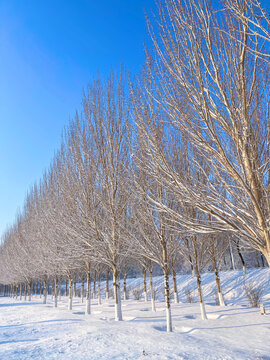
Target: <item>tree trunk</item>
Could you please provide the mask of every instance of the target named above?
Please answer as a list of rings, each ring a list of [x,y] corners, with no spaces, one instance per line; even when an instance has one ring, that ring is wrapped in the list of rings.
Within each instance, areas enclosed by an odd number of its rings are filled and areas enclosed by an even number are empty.
[[[62,296],[61,291],[61,282],[62,284],[61,277],[59,281],[58,279],[58,292],[59,302],[61,299],[61,294]]]
[[[109,268],[106,273],[106,298],[108,301],[109,297]]]
[[[72,286],[73,278],[72,280],[71,276],[68,277],[69,285],[69,293],[68,306],[68,310],[72,310]]]
[[[267,262],[268,266],[270,266],[270,250],[269,250],[265,248],[261,249],[261,251],[265,258]]]
[[[120,290],[119,277],[120,273],[116,266],[113,266],[112,270],[113,272],[113,284],[114,290],[115,308],[115,321],[122,321],[122,314],[121,303]]]
[[[88,315],[91,314],[91,286],[90,269],[90,263],[86,263],[87,271],[87,281],[86,298],[86,309],[85,313]]]
[[[24,286],[24,299],[26,302],[27,298],[27,290],[28,292],[27,287],[27,283],[25,283]]]
[[[30,281],[28,285],[28,301],[31,301],[32,289],[32,281]]]
[[[169,279],[169,271],[167,266],[164,266],[163,268],[164,280],[165,299],[166,309],[166,316],[167,332],[172,332],[172,319],[171,315],[170,298]]]
[[[73,293],[73,297],[76,297],[76,282],[74,279],[73,286],[74,290]]]
[[[162,270],[163,268],[164,282],[165,301],[166,307],[166,316],[167,332],[172,332],[172,319],[171,314],[170,297],[169,278],[169,277],[168,257],[166,243],[164,242],[162,243],[163,249],[163,265],[164,263]]]
[[[214,253],[212,256],[212,265],[214,270],[216,283],[218,295],[219,303],[220,306],[226,306],[221,288],[219,274],[218,270],[217,265],[216,259]]]
[[[84,293],[84,274],[82,271],[81,278],[81,303],[83,303]]]
[[[67,289],[68,285],[68,281],[66,278],[65,283],[65,297],[67,297]]]
[[[152,269],[153,268],[149,269],[149,273],[150,289],[151,299],[152,311],[154,312],[156,311],[155,304],[155,296],[153,286],[152,270]]]
[[[194,266],[195,273],[196,275],[198,292],[200,305],[201,312],[201,316],[203,320],[206,320],[207,318],[205,307],[203,299],[201,283],[201,278],[198,263],[198,256],[196,246],[195,236],[193,236],[192,242],[193,244]]]
[[[146,303],[148,301],[147,296],[147,290],[146,275],[146,270],[144,267],[142,271],[143,275],[144,289],[144,297]]]
[[[46,304],[47,300],[47,282],[48,281],[44,280],[43,295],[43,304]]]
[[[241,252],[240,249],[239,240],[237,243],[237,250],[239,257],[240,258],[243,270],[243,275],[246,275],[246,268],[245,261]]]
[[[22,283],[20,283],[20,300],[22,300]]]
[[[101,287],[100,289],[101,285],[101,273],[99,268],[98,270],[98,305],[101,305]]]
[[[54,279],[54,307],[57,307],[58,303],[57,305],[57,296],[58,284],[58,280],[56,276]]]
[[[93,299],[95,299],[96,295],[96,270],[94,271],[93,286]]]
[[[232,247],[231,242],[229,239],[229,244],[230,256],[233,270],[236,270],[234,258]]]
[[[173,266],[171,270],[173,281],[174,297],[175,303],[179,303],[178,293],[177,289],[176,274],[174,269]]]
[[[126,281],[127,275],[126,270],[124,270],[123,279],[123,288],[124,300],[127,300],[127,294]]]

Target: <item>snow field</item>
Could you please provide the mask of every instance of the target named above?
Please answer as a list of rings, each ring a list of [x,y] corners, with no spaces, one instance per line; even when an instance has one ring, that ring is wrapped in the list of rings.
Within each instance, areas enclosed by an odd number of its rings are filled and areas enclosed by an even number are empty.
[[[215,287],[213,274],[203,274],[202,279],[208,320],[201,320],[199,303],[185,304],[185,288],[195,289],[195,279],[188,275],[177,276],[180,304],[172,303],[173,333],[166,333],[165,307],[161,293],[157,291],[159,299],[156,303],[157,311],[151,312],[151,302],[128,300],[122,302],[123,310],[123,322],[114,322],[114,306],[113,299],[103,300],[100,306],[97,299],[93,299],[91,305],[92,315],[84,315],[85,303],[81,304],[81,298],[73,298],[73,311],[68,310],[68,298],[62,297],[58,303],[58,307],[54,309],[54,303],[49,295],[47,304],[43,305],[39,296],[33,298],[31,303],[8,298],[0,298],[0,360],[53,359],[74,359],[78,360],[95,359],[132,359],[180,359],[202,360],[211,359],[228,360],[232,359],[259,360],[270,360],[270,281],[270,269],[257,269],[248,271],[245,282],[255,282],[265,284],[264,302],[267,315],[261,316],[258,308],[249,307],[242,288],[244,280],[240,272],[221,272],[222,287],[228,307],[215,306],[213,298]],[[143,279],[128,279],[128,287],[140,287]],[[162,277],[154,279],[156,289],[162,286]]]

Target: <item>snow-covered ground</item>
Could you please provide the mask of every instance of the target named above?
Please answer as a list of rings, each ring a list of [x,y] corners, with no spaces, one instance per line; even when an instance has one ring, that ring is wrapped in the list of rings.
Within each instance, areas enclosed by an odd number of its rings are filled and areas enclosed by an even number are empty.
[[[84,315],[84,306],[79,298],[75,298],[72,312],[67,310],[67,299],[62,297],[57,308],[53,308],[53,301],[48,296],[48,303],[44,306],[39,296],[33,298],[31,302],[0,297],[0,360],[50,359],[70,359],[74,360],[91,359],[197,359],[221,359],[270,360],[270,269],[249,270],[245,278],[246,283],[253,282],[264,285],[265,290],[263,300],[268,315],[261,316],[258,308],[249,308],[243,289],[243,277],[241,272],[221,272],[221,282],[228,307],[221,307],[214,305],[213,295],[216,291],[213,274],[206,273],[202,277],[208,320],[201,320],[199,304],[186,304],[185,288],[193,289],[196,281],[190,276],[177,276],[181,304],[172,304],[173,326],[173,333],[166,333],[164,304],[161,298],[157,303],[157,311],[153,314],[150,302],[127,300],[122,302],[124,321],[115,323],[113,300],[103,300],[99,306],[96,299],[92,300],[92,315]],[[128,288],[141,287],[141,279],[129,279]],[[155,278],[155,288],[162,287],[162,278]]]

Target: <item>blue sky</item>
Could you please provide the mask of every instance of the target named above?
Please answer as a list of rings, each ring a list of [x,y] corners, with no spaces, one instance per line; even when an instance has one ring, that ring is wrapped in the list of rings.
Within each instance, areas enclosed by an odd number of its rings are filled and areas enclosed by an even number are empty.
[[[149,38],[145,26],[144,10],[150,12],[154,7],[154,0],[49,0],[45,1],[29,0],[0,0],[0,202],[0,236],[8,224],[12,223],[18,210],[22,206],[26,192],[33,183],[39,179],[51,160],[55,150],[59,147],[62,129],[80,108],[83,88],[94,78],[97,72],[107,73],[111,67],[116,68],[122,63],[133,72],[137,72],[144,61],[143,42]]]

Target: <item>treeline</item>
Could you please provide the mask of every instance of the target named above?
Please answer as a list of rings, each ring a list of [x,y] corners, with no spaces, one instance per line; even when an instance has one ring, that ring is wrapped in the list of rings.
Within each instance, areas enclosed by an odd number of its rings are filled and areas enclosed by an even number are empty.
[[[105,79],[98,79],[90,84],[83,98],[83,109],[65,129],[61,147],[40,181],[29,190],[23,209],[12,226],[4,233],[0,253],[0,283],[12,285],[16,290],[24,284],[31,290],[33,281],[43,282],[45,302],[48,283],[53,278],[56,305],[59,279],[67,279],[69,283],[69,308],[72,308],[72,284],[78,273],[85,274],[87,286],[86,293],[86,313],[90,314],[90,281],[94,268],[99,274],[111,272],[113,277],[116,320],[122,320],[121,297],[119,286],[120,273],[126,274],[129,266],[140,267],[150,275],[151,294],[154,311],[154,293],[151,282],[154,263],[163,271],[168,332],[172,330],[170,303],[169,274],[175,279],[176,268],[184,260],[190,263],[196,276],[203,319],[207,317],[204,307],[200,275],[201,270],[210,264],[215,273],[220,305],[224,305],[218,272],[219,263],[233,242],[238,250],[242,247],[255,250],[270,263],[270,131],[269,108],[269,16],[257,0],[225,0],[219,8],[214,8],[209,1],[164,0],[160,3],[156,22],[148,22],[149,33],[153,41],[153,48],[146,51],[146,59],[143,71],[133,79],[122,69],[118,75],[112,73]],[[177,302],[177,285],[174,280],[174,291]]]

